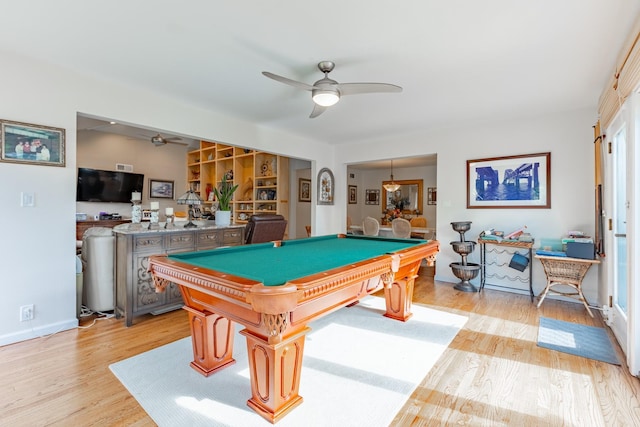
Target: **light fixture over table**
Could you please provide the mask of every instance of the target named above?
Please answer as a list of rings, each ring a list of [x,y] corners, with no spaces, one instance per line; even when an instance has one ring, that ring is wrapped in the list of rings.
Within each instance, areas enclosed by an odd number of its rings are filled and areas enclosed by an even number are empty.
[[[386,191],[393,192],[397,191],[400,187],[400,184],[398,184],[394,182],[393,171],[393,160],[391,160],[391,174],[390,176],[391,182],[383,185]]]

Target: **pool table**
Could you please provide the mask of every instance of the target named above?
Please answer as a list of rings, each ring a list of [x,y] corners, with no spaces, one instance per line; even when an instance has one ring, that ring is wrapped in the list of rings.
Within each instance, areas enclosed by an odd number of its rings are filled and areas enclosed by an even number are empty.
[[[403,322],[410,318],[414,281],[423,259],[433,262],[439,249],[439,242],[414,239],[398,239],[341,234],[222,248],[210,250],[149,257],[149,268],[157,291],[161,292],[172,282],[179,286],[189,318],[193,347],[192,367],[203,375],[208,376],[233,363],[233,322],[245,326],[240,333],[246,337],[252,395],[246,404],[268,421],[275,423],[303,401],[299,391],[305,336],[309,330],[308,323],[335,310],[357,303],[359,299],[384,288],[387,317]]]

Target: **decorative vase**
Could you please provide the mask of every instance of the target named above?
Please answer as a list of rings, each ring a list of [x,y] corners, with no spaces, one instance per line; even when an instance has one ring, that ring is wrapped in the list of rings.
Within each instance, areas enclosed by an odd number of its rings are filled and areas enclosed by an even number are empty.
[[[215,212],[215,224],[218,226],[226,226],[230,225],[231,211],[221,211],[219,210]]]

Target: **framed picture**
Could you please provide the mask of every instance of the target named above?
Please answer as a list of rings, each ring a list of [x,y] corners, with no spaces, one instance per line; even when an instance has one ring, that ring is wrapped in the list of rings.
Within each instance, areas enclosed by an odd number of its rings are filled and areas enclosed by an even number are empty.
[[[471,160],[467,160],[467,208],[551,208],[550,152],[520,155]]]
[[[351,185],[349,185],[348,188],[349,199],[348,203],[351,204],[357,204],[357,186]]]
[[[380,190],[374,189],[367,189],[365,193],[365,204],[368,205],[379,205],[380,203]]]
[[[311,202],[311,179],[299,178],[299,194],[298,201],[301,202]]]
[[[427,196],[428,196],[427,200],[427,204],[430,205],[436,205],[437,203],[437,189],[434,187],[428,187],[427,192]]]
[[[61,128],[57,128],[32,124],[0,120],[1,125],[0,136],[0,160],[6,162],[53,166],[65,166],[65,130]]]
[[[318,205],[334,205],[334,178],[333,174],[330,169],[326,168],[322,168],[318,174]]]
[[[149,179],[149,198],[159,198],[174,199],[174,181],[161,180],[157,179]]]

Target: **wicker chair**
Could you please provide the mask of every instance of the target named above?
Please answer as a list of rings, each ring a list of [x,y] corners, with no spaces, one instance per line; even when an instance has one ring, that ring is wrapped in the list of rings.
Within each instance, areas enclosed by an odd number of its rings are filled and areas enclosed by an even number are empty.
[[[380,227],[379,223],[375,218],[371,217],[366,217],[363,222],[362,226],[363,234],[369,236],[378,236],[379,232],[379,227]]]
[[[408,220],[401,218],[397,218],[392,221],[391,226],[392,224],[392,230],[394,237],[399,238],[410,238],[411,234],[411,224]]]

